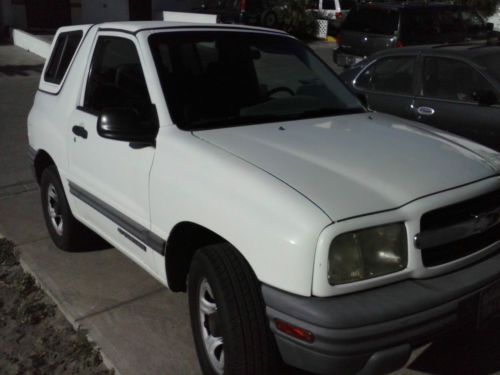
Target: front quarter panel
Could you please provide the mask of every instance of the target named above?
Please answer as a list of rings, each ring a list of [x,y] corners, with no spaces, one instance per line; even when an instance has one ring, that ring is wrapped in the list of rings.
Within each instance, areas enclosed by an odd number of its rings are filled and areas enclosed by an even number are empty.
[[[332,222],[320,209],[299,193],[266,172],[196,137],[173,126],[161,127],[157,140],[157,151],[152,171],[150,192],[152,229],[157,234],[167,240],[172,228],[179,222],[194,222],[211,230],[227,240],[243,254],[261,282],[289,292],[305,296],[311,295],[315,251],[320,232]]]

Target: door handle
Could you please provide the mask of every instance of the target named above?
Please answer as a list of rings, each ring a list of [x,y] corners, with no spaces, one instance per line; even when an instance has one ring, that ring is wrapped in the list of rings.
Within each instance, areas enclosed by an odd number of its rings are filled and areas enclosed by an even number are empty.
[[[88,133],[84,127],[79,125],[76,125],[72,127],[72,132],[77,136],[87,139],[88,135]]]
[[[430,107],[418,107],[417,109],[417,113],[422,116],[431,116],[435,114],[435,109],[434,109]]]

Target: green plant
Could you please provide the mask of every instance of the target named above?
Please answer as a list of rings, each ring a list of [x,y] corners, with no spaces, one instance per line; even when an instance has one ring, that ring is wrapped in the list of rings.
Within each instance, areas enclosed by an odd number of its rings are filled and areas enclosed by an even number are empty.
[[[288,0],[279,2],[275,9],[279,20],[280,26],[283,30],[297,37],[298,38],[307,40],[313,38],[316,33],[317,24],[315,15],[310,11],[311,7],[311,0]]]

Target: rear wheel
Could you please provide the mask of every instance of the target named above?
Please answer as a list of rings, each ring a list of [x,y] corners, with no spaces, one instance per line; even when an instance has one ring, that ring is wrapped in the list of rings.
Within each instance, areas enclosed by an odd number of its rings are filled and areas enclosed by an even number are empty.
[[[259,284],[252,270],[244,258],[230,244],[218,244],[199,249],[193,259],[189,274],[188,289],[192,329],[199,360],[204,374],[214,375],[227,374],[274,374],[279,361],[279,357],[266,315]]]
[[[69,207],[59,175],[55,166],[50,166],[43,171],[41,179],[41,199],[44,216],[47,228],[52,239],[56,246],[63,250],[70,251],[76,248],[85,231],[85,227],[74,218]]]

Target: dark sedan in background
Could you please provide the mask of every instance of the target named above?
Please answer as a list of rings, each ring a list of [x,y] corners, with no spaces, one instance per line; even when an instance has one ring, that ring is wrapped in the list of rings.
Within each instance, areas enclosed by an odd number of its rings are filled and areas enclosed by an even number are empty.
[[[366,95],[368,105],[372,110],[389,113],[409,119],[418,121],[465,137],[494,149],[500,151],[500,46],[470,43],[468,44],[424,46],[387,50],[377,53],[343,73],[341,77],[356,93]]]
[[[381,50],[417,45],[444,43],[454,43],[475,40],[486,40],[493,32],[493,24],[485,21],[475,9],[444,3],[422,2],[388,2],[370,2],[369,4],[359,5],[350,11],[337,36],[337,42],[338,48],[334,50],[333,57],[336,64],[344,67],[348,67]]]

